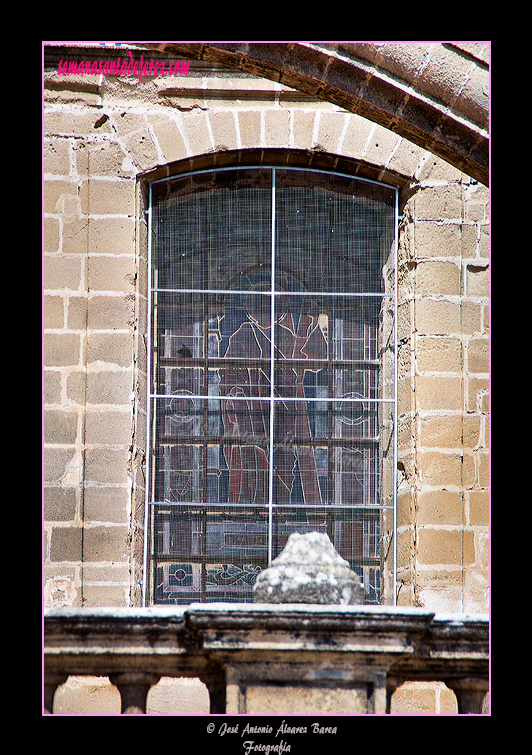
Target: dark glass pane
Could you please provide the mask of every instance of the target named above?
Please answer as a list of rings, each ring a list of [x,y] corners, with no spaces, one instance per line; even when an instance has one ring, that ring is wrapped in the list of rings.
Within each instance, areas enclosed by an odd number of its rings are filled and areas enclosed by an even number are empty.
[[[284,291],[288,281],[292,287],[297,284],[301,291],[344,293],[364,292],[378,293],[384,291],[382,267],[389,254],[393,239],[394,191],[376,184],[371,184],[342,176],[277,169],[276,174],[276,283]]]
[[[154,399],[152,411],[154,431],[153,443],[154,501],[187,503],[192,502],[214,503],[267,504],[269,497],[269,436],[270,408],[268,402],[248,400],[240,396],[232,399],[214,397],[206,400],[181,395],[171,398]]]
[[[203,174],[195,174],[157,185],[155,191],[156,207],[154,212],[152,246],[153,250],[153,287],[210,290],[246,289],[260,283],[264,271],[269,271],[271,266],[271,171],[257,170],[230,170]]]
[[[157,602],[178,603],[225,601],[252,601],[252,588],[258,574],[267,564],[268,554],[268,508],[196,507],[192,506],[167,508],[159,504],[152,510],[155,553],[154,586]]]

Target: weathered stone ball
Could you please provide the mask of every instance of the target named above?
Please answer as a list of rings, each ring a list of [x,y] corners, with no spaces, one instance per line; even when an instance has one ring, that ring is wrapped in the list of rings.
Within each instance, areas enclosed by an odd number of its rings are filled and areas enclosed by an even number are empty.
[[[363,587],[357,575],[350,567],[347,561],[340,556],[325,533],[312,532],[304,534],[295,533],[291,534],[284,549],[268,568],[260,573],[254,586],[254,602],[265,603],[343,604],[362,604],[364,600]]]

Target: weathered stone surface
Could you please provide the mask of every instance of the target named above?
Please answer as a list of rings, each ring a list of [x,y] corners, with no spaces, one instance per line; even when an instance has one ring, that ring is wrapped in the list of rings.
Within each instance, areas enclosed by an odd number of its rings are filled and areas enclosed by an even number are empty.
[[[357,575],[351,569],[347,561],[340,556],[325,533],[312,532],[305,534],[293,533],[279,556],[274,560],[269,568],[261,572],[254,587],[254,602],[277,603],[338,604],[363,604],[363,588]]]

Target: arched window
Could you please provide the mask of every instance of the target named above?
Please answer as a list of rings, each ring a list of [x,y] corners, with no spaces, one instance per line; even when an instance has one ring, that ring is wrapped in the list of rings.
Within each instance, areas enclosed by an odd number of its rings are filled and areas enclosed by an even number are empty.
[[[339,552],[363,578],[367,603],[382,603],[384,575],[393,572],[395,454],[396,190],[383,185],[344,175],[303,169],[242,167],[192,173],[151,183],[149,329],[149,385],[145,593],[147,604],[181,604],[210,601],[252,601],[256,575],[280,552],[292,532],[325,531]]]

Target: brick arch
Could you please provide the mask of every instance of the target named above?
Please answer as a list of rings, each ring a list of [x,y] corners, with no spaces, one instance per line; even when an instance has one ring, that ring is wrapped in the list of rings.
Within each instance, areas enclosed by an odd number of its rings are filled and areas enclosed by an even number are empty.
[[[226,167],[255,166],[296,167],[341,173],[386,184],[400,190],[409,188],[412,176],[391,171],[383,171],[382,166],[344,155],[295,147],[293,148],[271,149],[258,147],[256,148],[216,151],[195,155],[152,168],[142,173],[141,178],[144,185],[158,179],[190,172],[205,170],[213,170]]]
[[[415,43],[273,43],[140,43],[144,48],[155,49],[180,56],[220,64],[266,78],[330,102],[379,124],[438,156],[487,186],[489,178],[489,111],[488,96],[489,72],[487,43]]]

